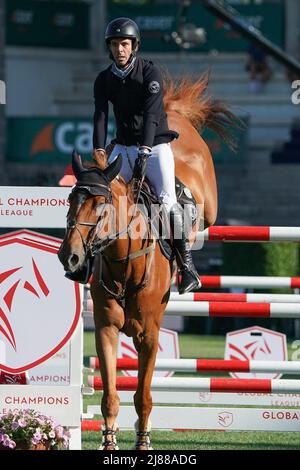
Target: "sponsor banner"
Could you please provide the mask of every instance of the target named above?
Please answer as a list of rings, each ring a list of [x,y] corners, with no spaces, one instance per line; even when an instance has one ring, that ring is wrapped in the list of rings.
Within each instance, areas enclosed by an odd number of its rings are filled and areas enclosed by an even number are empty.
[[[1,265],[0,276],[0,296],[2,300],[0,310],[0,369],[5,372],[17,374],[36,367],[56,354],[68,343],[72,336],[80,319],[81,307],[82,288],[76,283],[71,282],[65,278],[63,268],[57,257],[58,239],[36,233],[31,236],[31,231],[22,231],[0,236]]]
[[[152,394],[153,403],[172,404],[187,404],[210,405],[236,405],[259,406],[264,406],[300,408],[300,394],[273,394],[251,393],[222,393],[200,392],[181,392],[153,391]],[[134,392],[124,391],[118,391],[122,403],[132,403]]]
[[[81,387],[69,385],[68,386],[36,387],[29,385],[24,386],[12,385],[7,386],[0,386],[0,415],[4,414],[11,410],[33,409],[53,417],[63,426],[80,426],[80,413],[75,411],[81,409]]]
[[[59,1],[61,2],[28,0],[9,0],[6,4],[6,43],[10,45],[63,48],[80,49],[89,49],[89,10],[90,6],[86,3]]]
[[[82,118],[57,118],[53,117],[33,118],[8,118],[7,123],[7,160],[13,162],[42,164],[69,164],[71,161],[71,155],[74,148],[76,148],[83,158],[90,158],[93,150],[92,146],[93,126],[92,119]],[[108,124],[108,133],[107,142],[109,143],[114,136],[114,124],[111,119]]]
[[[93,126],[92,119],[82,118],[56,118],[52,117],[34,118],[20,118],[7,118],[7,160],[10,162],[44,164],[61,164],[68,165],[71,161],[71,153],[75,147],[83,158],[90,159],[92,152],[92,146]],[[208,145],[214,157],[214,163],[239,163],[247,158],[248,136],[247,126],[248,118],[242,117],[246,125],[246,130],[233,129],[232,133],[238,142],[238,148],[237,153],[232,152],[228,147],[215,133],[208,129],[205,129],[202,136]],[[111,117],[108,122],[108,128],[107,143],[108,145],[115,136],[115,126],[114,119]]]
[[[166,36],[175,31],[178,23],[178,14],[179,6],[176,2],[172,3],[163,1],[155,4],[142,4],[138,5],[130,4],[123,5],[110,2],[108,6],[108,19],[125,16],[134,19],[141,29],[142,39],[142,47],[144,51],[160,51],[169,53],[179,50],[176,45],[165,40]],[[245,52],[249,43],[228,24],[224,22],[209,11],[198,1],[191,1],[185,11],[186,24],[206,29],[207,43],[185,50],[187,52],[216,50],[220,52]],[[285,9],[284,0],[255,1],[251,0],[246,2],[229,1],[238,12],[272,41],[279,46],[284,47],[284,19]]]
[[[180,429],[194,429],[217,430],[240,431],[281,431],[300,432],[300,410],[273,409],[221,408],[195,407],[179,407],[161,406],[159,407],[154,407],[151,414],[152,429],[177,429],[180,422]],[[118,418],[118,423],[121,429],[131,429],[136,415],[134,406],[121,406]],[[101,414],[100,406],[88,406],[87,412],[93,414]]]
[[[66,228],[66,217],[69,205],[68,198],[70,192],[70,188],[58,187],[9,187],[2,186],[0,189],[0,227],[29,227]]]
[[[65,346],[53,356],[49,359],[36,367],[28,371],[28,380],[31,385],[36,386],[47,385],[56,386],[70,385],[70,349],[71,347],[70,342]]]

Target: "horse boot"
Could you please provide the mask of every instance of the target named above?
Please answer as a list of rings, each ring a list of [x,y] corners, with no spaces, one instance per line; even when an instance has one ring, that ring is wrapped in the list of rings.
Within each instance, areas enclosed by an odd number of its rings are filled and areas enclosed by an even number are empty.
[[[183,209],[178,203],[172,207],[170,214],[170,220],[173,237],[173,246],[175,250],[176,261],[179,270],[178,274],[178,291],[180,295],[200,288],[201,284],[199,277],[193,262],[189,242],[185,235]]]

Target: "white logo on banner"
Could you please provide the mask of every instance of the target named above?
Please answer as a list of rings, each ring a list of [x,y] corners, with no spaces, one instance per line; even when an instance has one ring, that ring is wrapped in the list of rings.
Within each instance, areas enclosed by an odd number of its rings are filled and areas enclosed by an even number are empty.
[[[22,231],[6,235],[0,237],[0,255],[1,259],[0,276],[0,339],[1,343],[0,356],[5,361],[0,363],[0,368],[6,372],[17,373],[36,366],[58,352],[70,338],[77,325],[80,316],[81,304],[79,286],[65,278],[63,268],[57,257],[57,253],[60,241],[54,238],[43,236],[37,233],[26,231]]]
[[[287,351],[286,338],[284,334],[256,326],[231,332],[226,335],[225,356],[225,360],[233,360],[278,361],[284,361],[288,359]],[[264,378],[273,379],[281,377],[282,374],[274,373],[248,373],[237,372],[229,374],[234,377],[239,378]]]

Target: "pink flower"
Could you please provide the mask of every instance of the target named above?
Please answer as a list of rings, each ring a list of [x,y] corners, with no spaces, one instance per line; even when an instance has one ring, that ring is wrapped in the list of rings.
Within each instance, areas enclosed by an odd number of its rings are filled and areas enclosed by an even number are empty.
[[[14,449],[16,447],[16,443],[12,440],[10,440],[9,447],[9,448]]]
[[[55,432],[54,431],[50,431],[49,433],[49,437],[52,439],[55,438]]]
[[[11,442],[9,438],[3,441],[3,445],[6,447],[9,447],[10,443]]]
[[[24,418],[20,418],[18,421],[18,423],[21,428],[25,428],[27,425],[26,420]]]
[[[34,438],[38,443],[42,438],[42,434],[39,432],[35,432],[33,436],[33,440]]]
[[[14,420],[11,424],[11,429],[14,430],[18,429],[19,427],[19,423],[15,421]]]

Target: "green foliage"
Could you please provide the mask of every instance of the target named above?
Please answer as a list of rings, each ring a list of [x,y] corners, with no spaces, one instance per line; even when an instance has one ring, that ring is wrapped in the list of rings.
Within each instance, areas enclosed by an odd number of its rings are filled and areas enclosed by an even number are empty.
[[[222,274],[226,275],[255,276],[296,276],[299,272],[299,262],[298,245],[295,243],[279,243],[239,243],[223,244],[223,265]]]

